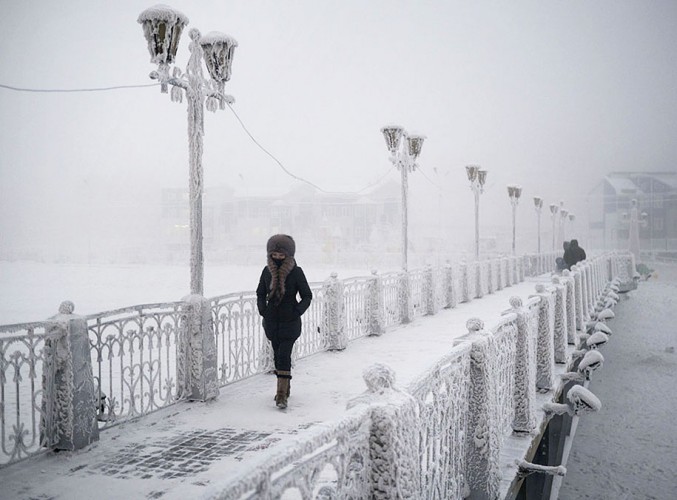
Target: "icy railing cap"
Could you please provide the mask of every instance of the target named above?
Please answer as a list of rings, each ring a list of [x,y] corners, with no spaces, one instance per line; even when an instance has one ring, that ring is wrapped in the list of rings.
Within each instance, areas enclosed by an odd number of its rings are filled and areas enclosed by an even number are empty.
[[[366,368],[363,372],[363,378],[370,392],[380,393],[389,388],[393,387],[395,380],[395,371],[385,364],[377,363]]]
[[[599,351],[595,350],[591,350],[586,353],[583,358],[579,363],[578,369],[580,373],[588,369],[594,369],[600,367],[604,362],[604,357]]]
[[[466,325],[466,327],[470,333],[476,333],[484,329],[484,322],[480,319],[475,317],[467,320]]]
[[[188,25],[189,21],[188,17],[183,13],[164,4],[158,4],[148,8],[139,14],[137,22],[140,23],[157,20],[172,23],[176,22],[177,20],[184,25]]]
[[[75,308],[74,302],[66,300],[68,301],[63,301],[60,305],[58,311],[61,314],[72,314]]]
[[[512,308],[515,309],[522,307],[523,303],[521,298],[517,296],[512,296],[509,300],[509,302]]]
[[[596,330],[586,341],[586,346],[590,347],[603,345],[609,341],[608,335],[600,330]]]

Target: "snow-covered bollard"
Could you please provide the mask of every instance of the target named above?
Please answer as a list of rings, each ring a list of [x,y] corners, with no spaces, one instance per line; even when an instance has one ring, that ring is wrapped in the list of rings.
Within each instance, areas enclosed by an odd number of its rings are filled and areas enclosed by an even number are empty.
[[[523,306],[521,298],[513,295],[510,299],[511,309],[504,313],[513,313],[517,315],[517,330],[515,372],[513,400],[515,413],[512,426],[514,432],[531,432],[536,426],[534,410],[534,405],[536,394],[536,359],[534,359],[535,350],[529,333],[528,320],[528,312]]]
[[[94,383],[91,361],[90,346],[86,319],[74,314],[74,303],[65,300],[59,307],[59,313],[51,318],[52,323],[47,329],[47,336],[45,340],[42,383],[43,387],[42,416],[40,423],[41,444],[51,449],[72,451],[80,449],[98,440],[97,409],[100,397],[97,387]]]
[[[536,387],[539,392],[546,392],[553,387],[554,357],[553,336],[554,338],[554,294],[548,291],[542,283],[536,285],[536,294],[531,297],[540,297],[538,316],[538,326],[536,350]]]
[[[381,335],[385,332],[384,321],[384,307],[382,298],[383,294],[383,286],[381,278],[376,270],[372,270],[372,276],[370,279],[368,290],[368,301],[367,312],[369,327],[369,335]]]
[[[584,330],[585,322],[583,308],[583,288],[581,272],[575,264],[571,269],[574,280],[574,294],[575,304],[576,330]]]
[[[365,369],[362,375],[368,389],[361,395],[349,401],[347,407],[349,409],[361,404],[366,404],[371,406],[370,454],[371,468],[370,467],[371,493],[370,498],[383,500],[419,498],[421,489],[419,458],[418,404],[412,396],[395,386],[395,372],[386,365],[377,363]]]
[[[180,338],[178,348],[177,371],[177,393],[180,398],[184,398],[190,401],[205,401],[216,398],[219,394],[216,345],[210,301],[200,295],[194,294],[186,296],[182,300],[185,304],[182,309],[180,324]]]
[[[497,415],[497,395],[493,385],[496,381],[491,355],[494,341],[493,336],[484,331],[484,322],[477,318],[471,318],[466,323],[472,342],[470,357],[470,388],[467,420],[468,424],[468,431],[466,435],[466,479],[469,492],[468,498],[479,499],[492,499],[497,498],[501,475],[499,465],[499,460],[501,439]]]
[[[565,364],[567,360],[566,354],[567,338],[566,294],[566,287],[561,284],[561,280],[559,276],[553,276],[552,283],[555,288],[554,295],[555,299],[554,314],[554,326],[553,339],[554,359],[555,363],[561,364]]]
[[[343,282],[338,279],[338,274],[334,271],[323,285],[323,294],[325,298],[325,306],[323,309],[322,325],[321,330],[326,339],[327,350],[342,350],[346,348],[348,344],[347,333],[345,328],[344,293],[344,289]]]
[[[456,307],[457,303],[457,295],[454,284],[454,277],[453,268],[451,264],[447,261],[445,265],[445,291],[446,295],[445,302],[446,303],[445,308],[452,308]]]
[[[542,410],[549,415],[560,415],[566,413],[573,416],[578,416],[599,411],[602,406],[601,401],[589,390],[581,385],[573,385],[567,394],[567,404],[551,403],[545,403]]]

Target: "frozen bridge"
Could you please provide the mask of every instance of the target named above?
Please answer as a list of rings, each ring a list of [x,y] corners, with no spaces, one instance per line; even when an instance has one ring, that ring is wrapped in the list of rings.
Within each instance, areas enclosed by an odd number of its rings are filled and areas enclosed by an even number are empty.
[[[608,339],[605,320],[612,316],[619,288],[633,285],[634,261],[630,253],[602,253],[558,277],[548,272],[554,255],[501,258],[391,274],[345,279],[335,276],[313,286],[314,302],[304,317],[304,332],[296,347],[290,405],[284,412],[275,408],[271,353],[259,325],[253,293],[139,306],[83,317],[72,314],[72,304],[64,303],[59,315],[47,322],[0,326],[1,498],[70,498],[81,496],[104,498],[514,498],[527,492],[540,498],[557,489],[568,451],[565,437],[580,415],[597,410],[600,402],[585,386],[587,377],[603,360],[595,347]]]

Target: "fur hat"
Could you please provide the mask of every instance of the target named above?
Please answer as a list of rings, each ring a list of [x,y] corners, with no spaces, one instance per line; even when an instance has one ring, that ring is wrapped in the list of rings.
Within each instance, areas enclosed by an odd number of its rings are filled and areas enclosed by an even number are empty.
[[[293,257],[295,253],[295,242],[291,236],[284,234],[277,234],[270,237],[267,243],[267,253],[269,256],[274,252],[279,252],[284,254],[289,257]]]

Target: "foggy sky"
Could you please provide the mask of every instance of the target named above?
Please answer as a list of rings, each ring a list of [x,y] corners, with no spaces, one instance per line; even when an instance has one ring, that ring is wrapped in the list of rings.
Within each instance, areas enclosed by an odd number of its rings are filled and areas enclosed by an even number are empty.
[[[238,40],[231,79],[225,90],[236,98],[235,109],[254,136],[292,172],[328,190],[358,190],[382,176],[391,167],[380,127],[393,123],[427,136],[419,162],[422,169],[410,178],[411,206],[419,219],[457,220],[464,229],[472,218],[472,198],[463,167],[474,162],[489,171],[487,189],[482,198],[484,224],[511,224],[506,184],[519,183],[524,189],[518,216],[525,226],[533,223],[532,195],[542,195],[547,204],[563,200],[569,209],[584,218],[584,196],[607,172],[675,170],[677,161],[677,2],[616,0],[528,1],[503,2],[359,0],[325,1],[176,1],[167,2],[190,18],[190,27],[226,32]],[[102,92],[28,93],[0,89],[0,250],[50,240],[66,246],[88,234],[89,244],[135,237],[157,215],[160,189],[188,185],[186,104],[174,104],[155,87]],[[0,84],[41,89],[89,88],[152,83],[147,74],[154,69],[136,16],[155,2],[81,0],[0,0]],[[253,143],[228,109],[205,115],[204,167],[205,187],[225,185],[255,192],[259,186],[290,186],[295,182]],[[184,70],[188,59],[188,38],[184,32],[176,62]]]

